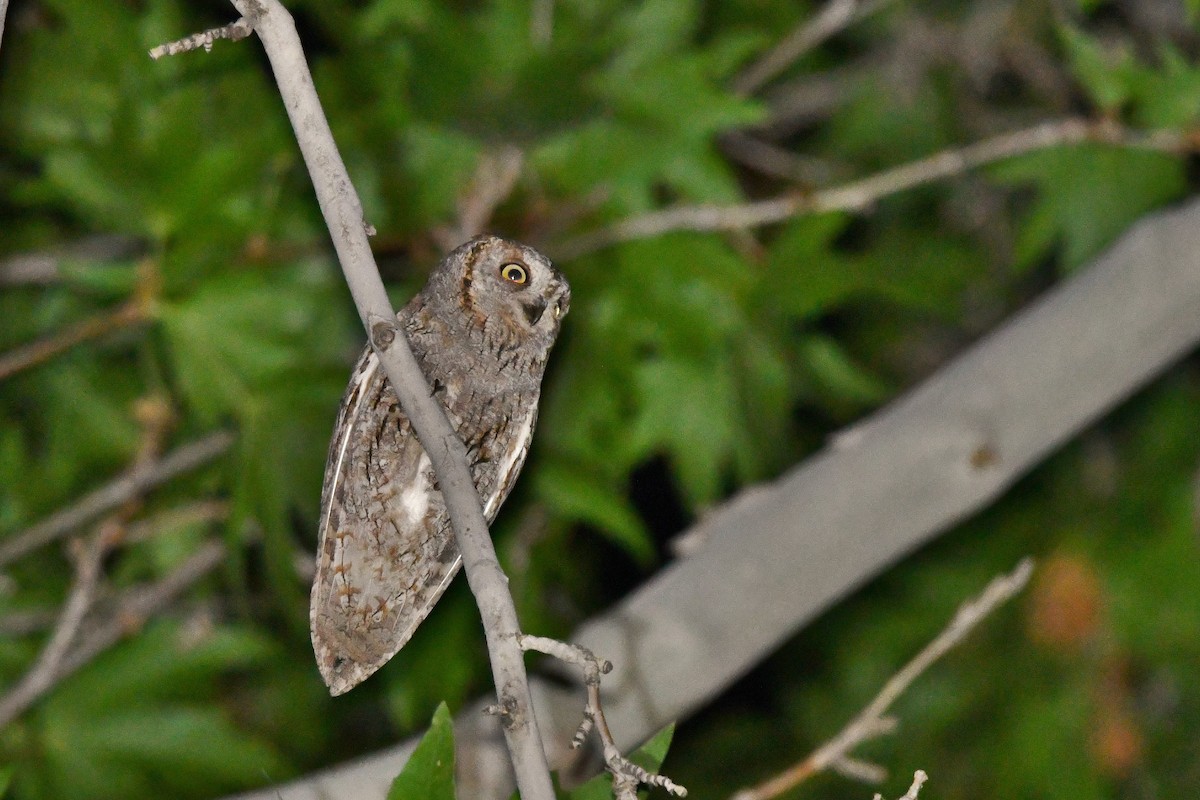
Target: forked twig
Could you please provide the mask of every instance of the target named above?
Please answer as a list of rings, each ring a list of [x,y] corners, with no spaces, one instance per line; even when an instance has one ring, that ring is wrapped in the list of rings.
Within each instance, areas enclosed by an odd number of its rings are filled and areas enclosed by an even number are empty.
[[[5,726],[56,683],[63,660],[76,639],[85,616],[91,608],[101,576],[101,567],[104,556],[113,543],[107,522],[87,542],[75,541],[72,548],[75,567],[75,578],[70,592],[47,643],[30,669],[0,700],[0,729]]]
[[[1027,584],[1033,569],[1033,559],[1025,558],[1011,573],[993,579],[979,596],[962,604],[946,628],[889,680],[875,698],[834,737],[800,762],[759,785],[736,792],[730,800],[767,800],[779,796],[818,772],[831,768],[855,777],[878,779],[882,777],[882,768],[851,759],[849,753],[863,742],[895,730],[897,722],[893,717],[885,716],[892,703],[929,667],[964,638],[977,624],[1003,603],[1014,596]],[[912,793],[919,791],[922,780],[914,782]]]
[[[601,740],[603,757],[608,771],[612,775],[614,795],[617,800],[636,800],[639,785],[658,786],[679,797],[686,797],[687,790],[663,775],[651,773],[624,757],[617,746],[605,719],[600,695],[601,677],[613,669],[611,662],[597,658],[593,652],[585,647],[539,636],[521,635],[519,641],[523,650],[540,652],[581,669],[583,673],[587,697],[582,721],[573,738],[571,747],[576,750],[585,743],[588,735],[594,729]]]
[[[218,431],[180,447],[160,459],[144,464],[136,464],[107,484],[89,493],[70,506],[60,510],[38,523],[8,538],[0,544],[0,569],[20,557],[65,535],[80,525],[181,474],[211,461],[224,453],[234,443],[234,435],[226,431]]]

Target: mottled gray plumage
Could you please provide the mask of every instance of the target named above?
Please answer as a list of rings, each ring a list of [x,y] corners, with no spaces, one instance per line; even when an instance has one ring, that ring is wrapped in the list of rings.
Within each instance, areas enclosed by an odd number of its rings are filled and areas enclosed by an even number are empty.
[[[321,527],[310,613],[312,641],[321,673],[334,696],[348,691],[385,664],[410,638],[459,569],[461,559],[433,471],[373,351],[368,347],[360,358],[342,403],[329,453],[322,496]],[[476,486],[489,524],[509,492],[523,464],[536,421],[538,397],[546,360],[569,304],[570,291],[565,279],[544,256],[525,246],[494,237],[479,237],[453,251],[432,271],[427,285],[396,316],[431,387],[466,445]]]

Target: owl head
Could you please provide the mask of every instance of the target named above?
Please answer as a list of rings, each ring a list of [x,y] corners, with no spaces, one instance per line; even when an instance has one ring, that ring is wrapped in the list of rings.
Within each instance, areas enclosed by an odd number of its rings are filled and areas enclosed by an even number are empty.
[[[546,257],[530,247],[486,234],[475,238],[456,249],[442,261],[431,275],[427,294],[440,299],[452,298],[468,329],[478,331],[497,344],[548,349],[553,344],[570,303],[570,288],[565,278]]]

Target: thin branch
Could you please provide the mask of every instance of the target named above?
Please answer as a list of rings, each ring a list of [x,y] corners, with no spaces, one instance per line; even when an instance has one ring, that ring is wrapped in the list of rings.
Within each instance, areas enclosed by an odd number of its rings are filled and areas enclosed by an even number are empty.
[[[736,77],[731,85],[734,91],[744,96],[752,94],[784,71],[797,60],[854,22],[876,12],[893,0],[832,0],[814,17],[807,20],[761,58]]]
[[[227,39],[231,41],[237,41],[248,37],[253,31],[252,24],[244,17],[233,23],[191,35],[182,39],[157,46],[149,51],[150,57],[156,60],[165,56],[175,55],[199,49],[211,52],[214,42],[219,39]]]
[[[589,733],[594,729],[600,737],[605,764],[612,777],[615,800],[636,800],[638,786],[659,786],[679,797],[687,797],[687,789],[663,775],[651,773],[625,758],[621,753],[612,735],[603,711],[600,688],[602,675],[610,673],[613,667],[610,661],[598,659],[592,651],[582,646],[539,636],[522,635],[518,638],[522,649],[540,652],[583,670],[587,698],[582,720],[572,741],[571,748],[578,749],[585,743]]]
[[[229,503],[219,500],[202,500],[161,511],[139,520],[131,522],[121,532],[120,543],[125,546],[148,540],[162,532],[194,524],[215,522],[227,518],[229,511]],[[47,629],[55,623],[57,616],[52,609],[33,609],[9,613],[0,618],[0,635],[11,636],[23,636]],[[305,563],[311,568],[311,559],[307,559]]]
[[[876,697],[834,737],[800,762],[757,786],[737,792],[731,800],[768,800],[788,791],[811,776],[841,763],[860,764],[849,760],[850,752],[863,742],[892,731],[896,725],[895,718],[884,716],[892,704],[920,675],[949,650],[962,641],[973,628],[999,606],[1020,592],[1028,582],[1033,570],[1033,561],[1027,558],[1021,561],[1013,572],[993,579],[979,596],[963,604],[943,631],[888,681]],[[920,789],[919,782],[915,781],[910,793]]]
[[[64,329],[0,355],[0,380],[7,379],[17,372],[38,365],[79,344],[146,321],[147,317],[144,305],[136,298],[120,306],[115,310],[102,313],[68,326]]]
[[[226,551],[225,544],[217,540],[210,540],[167,575],[155,583],[130,589],[122,594],[105,621],[97,626],[89,626],[79,643],[64,659],[60,668],[59,680],[73,673],[124,637],[136,632],[149,619],[172,604],[179,595],[210,572],[223,561]]]
[[[320,105],[292,17],[277,0],[232,0],[234,6],[259,36],[269,60],[354,301],[371,343],[434,469],[463,558],[463,565],[483,618],[499,705],[514,712],[505,717],[504,731],[523,800],[552,800],[554,793],[532,703],[521,650],[517,640],[520,629],[505,575],[497,560],[468,463],[464,447],[429,388],[404,336],[397,331],[395,313],[392,309],[369,246],[367,222]]]
[[[214,569],[225,559],[226,547],[221,541],[209,540],[165,577],[152,584],[135,587],[124,592],[101,621],[87,626],[77,645],[62,660],[55,679],[59,682],[73,674],[122,639],[134,634],[150,619],[163,610],[171,606],[180,595]]]
[[[434,235],[443,252],[448,252],[469,239],[484,232],[496,209],[512,192],[521,171],[524,159],[521,151],[515,147],[504,147],[494,152],[485,153],[481,158],[474,175],[457,202],[457,220],[455,225],[435,229]]]
[[[47,661],[48,647],[30,673],[0,701],[0,728],[19,716],[54,686],[74,673],[121,640],[139,630],[145,621],[173,603],[178,596],[220,564],[227,550],[222,542],[213,540],[205,543],[201,548],[158,582],[130,589],[123,593],[102,620],[80,625],[82,618],[77,619],[78,609],[93,589],[81,577],[77,581],[52,641],[59,636],[58,630],[66,632],[69,625],[75,629],[69,638],[76,642],[73,648],[54,654],[53,669],[41,662]],[[95,563],[98,575],[99,559]],[[82,629],[82,636],[74,636]]]
[[[106,262],[135,257],[144,250],[142,245],[136,238],[114,234],[101,234],[86,237],[65,247],[57,247],[50,251],[18,253],[0,260],[0,286],[43,285],[58,283],[64,278],[63,262]]]
[[[928,779],[928,775],[922,770],[917,770],[914,774],[913,781],[906,793],[897,800],[918,800],[919,794],[921,789]],[[883,796],[877,793],[874,796],[874,800],[883,800]]]
[[[1133,132],[1109,121],[1068,118],[993,137],[964,147],[949,149],[844,185],[807,193],[792,193],[771,199],[733,206],[679,206],[624,220],[610,227],[566,241],[554,251],[559,258],[572,258],[621,242],[658,236],[675,231],[720,231],[756,227],[780,222],[802,215],[835,211],[860,211],[892,194],[1015,156],[1056,146],[1092,142],[1175,153],[1192,152],[1199,146],[1195,135],[1176,131]]]
[[[66,602],[50,637],[34,664],[18,683],[0,698],[0,728],[4,727],[56,683],[62,663],[79,632],[85,616],[92,606],[101,574],[102,560],[114,541],[107,523],[86,543],[75,542],[75,578]]]
[[[234,434],[224,431],[218,431],[174,450],[161,459],[142,465],[136,465],[109,483],[86,495],[69,507],[56,512],[46,519],[0,543],[0,569],[29,552],[65,535],[79,526],[145,492],[222,455],[234,443]]]

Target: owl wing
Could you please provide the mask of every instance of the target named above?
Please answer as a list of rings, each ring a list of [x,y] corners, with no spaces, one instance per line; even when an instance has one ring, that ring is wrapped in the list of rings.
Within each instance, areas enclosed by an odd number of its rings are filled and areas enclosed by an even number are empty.
[[[461,558],[430,461],[416,438],[374,352],[367,347],[359,361],[343,400],[328,457],[323,491],[317,565],[310,606],[311,636],[319,669],[333,696],[339,695],[359,684],[394,656],[423,621],[459,569]],[[524,462],[536,417],[536,404],[499,444],[498,459],[473,466],[489,524],[505,498]]]

